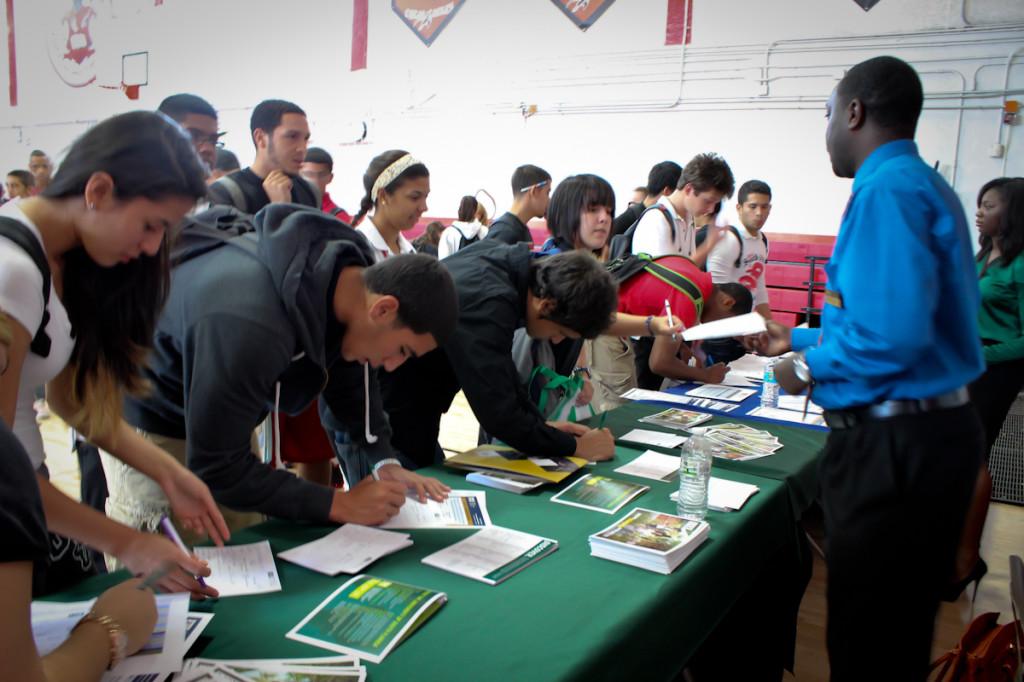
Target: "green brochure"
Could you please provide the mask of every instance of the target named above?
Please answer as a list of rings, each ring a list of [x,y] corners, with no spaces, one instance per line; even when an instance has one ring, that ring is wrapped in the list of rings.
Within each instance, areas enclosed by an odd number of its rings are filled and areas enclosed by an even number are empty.
[[[649,486],[632,483],[626,481],[590,474],[583,477],[551,498],[552,502],[576,506],[611,514],[617,511],[628,502],[648,490]]]
[[[402,641],[416,630],[448,600],[444,593],[365,575],[359,575],[349,580],[329,596],[287,634],[287,638],[303,642],[337,652],[353,654],[374,663],[379,663]]]

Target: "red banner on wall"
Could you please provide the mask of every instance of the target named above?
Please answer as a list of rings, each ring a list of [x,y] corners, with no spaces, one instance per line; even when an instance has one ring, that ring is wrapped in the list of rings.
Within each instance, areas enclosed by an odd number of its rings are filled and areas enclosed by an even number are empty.
[[[589,29],[612,4],[615,0],[552,0],[553,3],[583,31]]]
[[[392,0],[392,9],[403,21],[429,47],[455,15],[465,2],[465,0]]]

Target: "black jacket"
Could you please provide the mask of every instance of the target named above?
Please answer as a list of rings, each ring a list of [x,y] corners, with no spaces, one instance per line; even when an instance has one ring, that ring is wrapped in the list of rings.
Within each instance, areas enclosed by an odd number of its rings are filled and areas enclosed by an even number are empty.
[[[643,203],[631,203],[622,214],[616,217],[613,222],[612,236],[623,234],[642,216],[645,207]]]
[[[430,463],[433,457],[439,419],[459,389],[463,390],[481,426],[487,433],[525,453],[538,456],[569,456],[575,452],[576,442],[573,436],[548,426],[520,380],[511,354],[514,332],[525,323],[531,256],[530,245],[506,245],[494,240],[486,239],[461,250],[442,261],[452,275],[459,298],[459,321],[453,337],[443,348],[407,362],[386,379],[385,404],[394,432],[393,446],[420,464]]]
[[[239,236],[203,227],[203,216],[182,231],[172,257],[175,264],[169,298],[158,323],[150,365],[146,372],[153,388],[149,396],[126,399],[125,418],[135,426],[152,433],[187,440],[187,465],[206,482],[217,501],[231,508],[260,511],[278,517],[322,522],[327,520],[334,491],[263,464],[252,455],[249,436],[273,408],[292,415],[304,410],[322,391],[334,422],[328,426],[345,430],[358,440],[365,433],[363,366],[340,359],[340,342],[345,330],[328,310],[340,269],[349,266],[366,267],[374,262],[372,250],[360,234],[322,211],[289,204],[273,204],[254,216],[255,233]],[[364,445],[376,459],[391,455],[390,434],[371,372],[370,388],[370,428],[379,438],[375,445]]]
[[[511,245],[522,242],[533,244],[533,238],[527,226],[512,212],[507,212],[491,223],[485,239],[494,240]]]

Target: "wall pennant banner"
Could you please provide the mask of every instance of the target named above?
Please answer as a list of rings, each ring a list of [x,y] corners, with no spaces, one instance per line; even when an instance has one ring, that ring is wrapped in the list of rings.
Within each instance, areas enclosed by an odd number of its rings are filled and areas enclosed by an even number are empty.
[[[854,0],[863,10],[867,12],[875,6],[880,0]]]
[[[553,3],[583,31],[589,29],[614,2],[614,0],[552,0]]]
[[[392,0],[392,9],[416,34],[423,42],[428,48],[450,22],[466,0]]]

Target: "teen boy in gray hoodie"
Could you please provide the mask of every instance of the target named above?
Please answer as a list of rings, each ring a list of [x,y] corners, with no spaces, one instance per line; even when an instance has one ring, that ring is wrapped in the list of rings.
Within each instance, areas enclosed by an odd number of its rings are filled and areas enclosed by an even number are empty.
[[[398,512],[408,487],[442,500],[446,487],[402,468],[393,457],[388,426],[371,366],[391,371],[408,359],[430,352],[454,332],[458,302],[450,275],[436,260],[424,255],[403,255],[376,264],[366,240],[348,226],[316,210],[285,204],[272,204],[252,218],[254,232],[241,234],[248,225],[231,232],[193,224],[183,230],[172,256],[173,272],[169,296],[158,325],[149,374],[153,389],[148,396],[126,400],[126,420],[156,439],[176,441],[190,468],[206,482],[220,505],[282,518],[318,522],[380,524]],[[298,413],[322,392],[330,429],[347,431],[380,465],[377,480],[368,477],[345,492],[308,482],[263,462],[252,453],[251,433],[272,412]],[[152,506],[131,483],[111,492],[113,497],[135,497],[125,506]],[[149,508],[146,517],[162,512]]]

